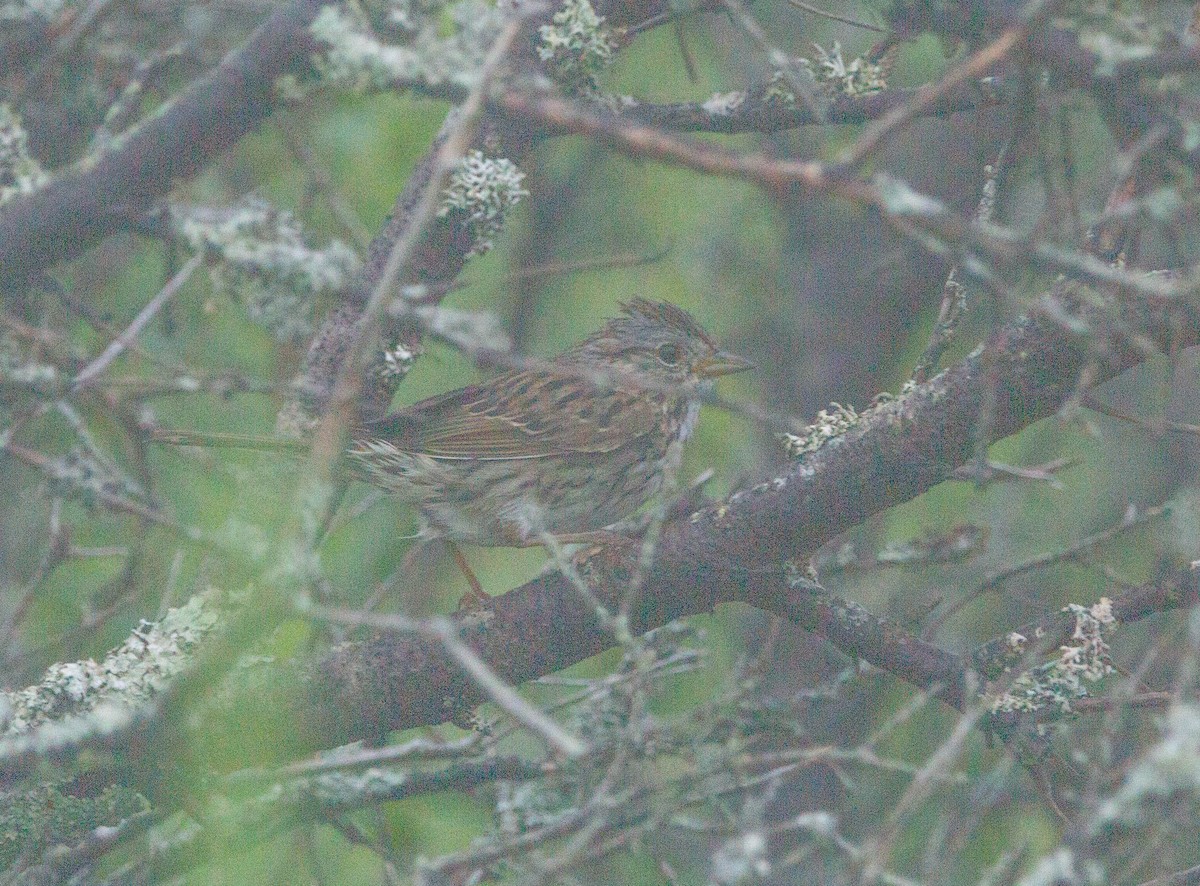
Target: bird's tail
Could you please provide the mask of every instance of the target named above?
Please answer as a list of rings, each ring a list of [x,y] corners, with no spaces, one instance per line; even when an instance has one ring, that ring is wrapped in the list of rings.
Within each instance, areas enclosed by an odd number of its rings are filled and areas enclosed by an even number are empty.
[[[306,452],[312,445],[307,441],[290,439],[227,433],[195,431],[176,429],[155,429],[151,435],[153,440],[170,445],[184,446],[237,448],[263,451]]]

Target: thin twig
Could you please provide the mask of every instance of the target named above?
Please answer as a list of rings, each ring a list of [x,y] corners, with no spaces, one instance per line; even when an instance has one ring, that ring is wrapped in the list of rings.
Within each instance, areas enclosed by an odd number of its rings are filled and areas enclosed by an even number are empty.
[[[519,695],[515,690],[496,675],[479,654],[460,640],[452,622],[445,618],[435,618],[430,622],[434,633],[448,653],[487,695],[502,709],[532,732],[538,735],[555,751],[568,758],[582,757],[588,750],[587,744],[564,729]]]
[[[996,39],[945,75],[935,85],[921,89],[912,101],[897,108],[868,128],[842,158],[842,165],[847,169],[857,168],[878,151],[884,141],[921,114],[941,97],[967,81],[979,78],[995,65],[1004,59],[1027,38],[1031,28],[1030,20],[1046,3],[1036,3],[1031,10],[1027,10],[1021,23],[1007,29]]]
[[[569,733],[522,697],[499,677],[477,652],[462,641],[453,622],[445,617],[421,620],[393,614],[376,614],[312,605],[305,610],[306,614],[337,623],[414,633],[437,640],[465,673],[503,710],[531,731],[539,736],[556,752],[568,758],[583,756],[588,750],[587,744]]]
[[[1200,882],[1200,865],[1141,883],[1139,886],[1198,886]]]
[[[937,786],[944,783],[954,764],[964,752],[968,738],[974,734],[976,724],[987,713],[988,707],[985,703],[972,706],[959,717],[951,734],[928,758],[911,781],[904,793],[891,809],[882,828],[863,844],[863,858],[865,865],[862,882],[872,883],[885,869],[901,829],[917,806],[927,798]]]
[[[97,490],[96,495],[98,500],[108,508],[142,518],[175,531],[188,541],[207,546],[214,542],[199,528],[180,523],[145,505],[104,490]],[[50,479],[55,480],[59,479],[55,468],[57,460],[40,452],[10,442],[3,450],[26,464],[39,470]]]
[[[184,265],[160,290],[138,314],[126,329],[93,361],[82,369],[77,375],[72,385],[72,393],[76,393],[88,387],[135,340],[158,312],[179,290],[199,266],[203,259],[203,255],[199,253],[188,260]]]
[[[310,760],[305,760],[266,770],[260,769],[239,770],[229,774],[224,780],[229,787],[236,787],[284,778],[307,777],[351,769],[406,762],[457,759],[479,748],[481,741],[480,733],[472,733],[463,738],[448,742],[434,742],[424,738],[419,738],[397,745],[388,745],[381,747],[366,747],[356,746],[335,749]]]
[[[1169,301],[1187,298],[1196,287],[1165,281],[1153,275],[1118,268],[1088,255],[1036,240],[1022,232],[993,223],[982,224],[965,219],[934,198],[906,188],[901,191],[880,178],[870,183],[847,175],[845,170],[817,161],[786,160],[760,153],[742,154],[707,143],[674,136],[652,126],[607,117],[548,94],[509,90],[495,99],[498,106],[516,119],[535,119],[554,130],[589,136],[630,156],[672,163],[701,173],[726,176],[752,182],[776,194],[793,188],[840,197],[856,205],[877,209],[883,218],[922,248],[942,255],[951,251],[946,244],[968,241],[973,249],[1003,264],[1025,264],[1033,269],[1061,273],[1130,294]],[[982,260],[976,259],[975,275],[982,274]]]
[[[953,340],[960,321],[967,310],[967,289],[958,279],[960,269],[957,264],[949,270],[943,289],[943,298],[936,323],[929,341],[912,374],[912,380],[917,383],[926,382],[939,363],[942,356]],[[992,219],[997,193],[997,169],[1002,163],[1006,152],[1007,145],[1001,151],[996,163],[984,166],[985,179],[976,212],[976,223],[986,223]]]
[[[362,251],[369,249],[371,240],[370,232],[336,187],[333,178],[324,164],[315,157],[312,150],[300,137],[294,122],[285,117],[278,125],[286,148],[304,168],[314,191],[324,197],[332,215],[345,232],[349,234]]]
[[[1077,558],[1135,527],[1160,518],[1168,512],[1170,506],[1160,505],[1139,511],[1135,510],[1126,513],[1120,523],[1081,539],[1061,550],[1044,553],[988,574],[977,588],[964,595],[941,611],[929,622],[921,633],[922,639],[930,640],[948,620],[972,602],[1007,581],[1021,574]]]
[[[1165,433],[1179,433],[1194,436],[1200,436],[1200,425],[1162,419],[1148,420],[1122,410],[1101,400],[1090,391],[1083,396],[1083,405],[1108,417],[1137,426],[1154,435]]]
[[[1034,466],[1011,465],[990,459],[986,462],[982,476],[976,463],[965,465],[952,472],[951,479],[974,483],[978,487],[1002,480],[1025,480],[1046,483],[1056,490],[1064,489],[1063,483],[1056,478],[1055,474],[1079,463],[1079,458],[1059,458]]]
[[[668,447],[663,460],[663,482],[655,496],[649,516],[649,520],[641,540],[639,556],[630,580],[621,597],[618,608],[619,624],[629,625],[631,613],[641,595],[645,581],[652,567],[657,545],[667,518],[670,503],[678,489],[678,476],[683,450],[681,441],[675,441]]]
[[[824,10],[799,0],[788,0],[789,4],[797,8],[821,17],[878,33],[889,33],[887,29],[882,27]]]
[[[802,68],[790,57],[772,44],[763,28],[739,0],[721,0],[731,16],[767,57],[771,66],[780,72],[794,94],[813,116],[817,121],[824,122],[825,112],[814,90],[814,83],[807,73],[801,74]]]
[[[627,648],[635,644],[636,640],[630,632],[627,620],[613,614],[594,593],[579,573],[563,545],[555,535],[545,531],[538,533],[538,539],[549,555],[556,568],[591,610],[602,627],[611,633],[616,641]]]
[[[1139,510],[1131,506],[1120,522],[1108,528],[1083,538],[1060,551],[1055,551],[1032,557],[988,575],[978,589],[978,593],[984,593],[1021,574],[1061,562],[1074,559],[1136,527],[1163,517],[1169,510],[1169,505],[1159,505]]]

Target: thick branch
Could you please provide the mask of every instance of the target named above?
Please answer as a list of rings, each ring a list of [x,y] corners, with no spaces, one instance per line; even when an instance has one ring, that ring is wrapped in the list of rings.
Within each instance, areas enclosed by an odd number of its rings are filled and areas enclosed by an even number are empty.
[[[923,493],[973,456],[980,404],[990,383],[995,383],[993,428],[997,437],[1007,436],[1054,412],[1072,392],[1084,367],[1095,357],[1086,343],[1047,321],[1024,319],[1003,328],[994,340],[988,373],[978,353],[900,399],[870,410],[857,429],[792,466],[790,471],[665,528],[633,627],[640,631],[729,602],[746,602],[774,611],[819,634],[851,654],[865,658],[920,686],[940,682],[949,700],[961,694],[962,668],[956,657],[917,642],[864,613],[831,609],[827,598],[786,587],[780,562],[787,558],[801,558],[865,518]],[[388,635],[335,648],[302,677],[303,688],[287,704],[300,746],[315,747],[386,734],[387,730],[440,722],[481,701],[478,691],[434,642],[406,636]],[[519,682],[553,672],[602,651],[611,644],[572,587],[557,574],[548,574],[494,599],[488,612],[467,618],[461,633],[505,680]],[[637,551],[611,547],[582,555],[579,569],[601,600],[617,600],[628,582]],[[1200,343],[1200,322],[1190,315],[1174,326],[1165,308],[1143,305],[1125,312],[1126,319],[1167,348]],[[1133,344],[1113,343],[1100,375],[1110,377],[1145,357]]]

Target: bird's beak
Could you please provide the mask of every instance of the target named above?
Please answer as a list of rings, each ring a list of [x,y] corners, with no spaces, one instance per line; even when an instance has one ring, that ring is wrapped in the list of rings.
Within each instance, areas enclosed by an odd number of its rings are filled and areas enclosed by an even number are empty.
[[[755,364],[746,359],[726,351],[721,350],[714,353],[710,356],[703,359],[696,365],[695,370],[701,378],[714,378],[755,368]]]

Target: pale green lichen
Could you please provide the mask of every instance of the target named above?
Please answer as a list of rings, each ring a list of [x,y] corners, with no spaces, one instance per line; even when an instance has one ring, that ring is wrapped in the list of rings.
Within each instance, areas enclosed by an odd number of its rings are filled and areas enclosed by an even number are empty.
[[[349,8],[331,5],[323,8],[310,26],[310,32],[327,47],[313,62],[323,82],[355,91],[381,90],[417,78],[420,67],[418,52],[407,46],[395,46],[384,44],[372,35],[365,23],[356,20]]]
[[[383,350],[381,360],[378,364],[378,370],[380,377],[390,380],[398,380],[406,377],[415,361],[417,355],[401,342],[397,340]]]
[[[111,650],[100,663],[91,659],[56,664],[48,668],[40,682],[25,689],[2,694],[8,711],[3,733],[7,737],[18,736],[49,722],[105,712],[114,706],[127,709],[139,707],[153,700],[168,682],[188,664],[196,647],[220,622],[219,595],[211,592],[196,595],[182,606],[171,610],[157,623],[143,621],[120,646]],[[104,720],[110,719],[110,714],[103,713]]]
[[[60,777],[7,794],[0,812],[0,868],[8,869],[19,857],[28,860],[43,857],[46,850],[53,846],[73,846],[99,833],[101,828],[114,827],[149,809],[149,803],[131,787],[116,785],[106,787],[98,793],[87,791],[81,797],[77,786],[70,784],[65,768]],[[47,882],[39,877],[30,875],[33,869],[25,868],[21,882]]]
[[[734,92],[725,93],[715,93],[700,106],[707,113],[714,116],[728,116],[744,104],[746,100],[746,92]]]
[[[766,833],[756,828],[736,835],[719,846],[713,854],[711,860],[710,882],[716,884],[736,884],[754,882],[761,882],[770,877],[772,868]]]
[[[500,782],[494,809],[495,820],[501,833],[512,836],[525,833],[533,829],[553,826],[574,811],[571,799],[552,786],[538,781],[524,782]]]
[[[876,554],[876,561],[881,564],[946,563],[966,559],[975,555],[986,542],[987,534],[986,528],[968,524],[960,524],[946,532],[929,534],[919,537],[889,543]]]
[[[342,291],[359,264],[351,248],[334,239],[323,249],[310,248],[296,219],[290,212],[276,208],[261,198],[250,196],[229,207],[171,206],[171,220],[177,236],[195,251],[201,251],[218,260],[209,264],[209,272],[217,289],[235,294],[245,305],[250,316],[282,341],[301,341],[312,333],[315,297]]]
[[[32,192],[43,186],[49,178],[36,159],[29,153],[27,134],[19,117],[7,103],[0,103],[0,205],[18,196]]]
[[[129,477],[123,476],[116,465],[96,451],[77,445],[64,454],[50,461],[41,468],[49,483],[51,495],[77,500],[89,509],[98,507],[102,502],[114,499],[136,501],[145,501],[145,490]]]
[[[872,179],[878,191],[885,210],[892,215],[926,217],[939,216],[946,212],[946,205],[935,198],[915,190],[904,180],[882,173],[877,173]]]
[[[514,346],[498,317],[490,312],[470,311],[428,305],[417,307],[414,311],[422,326],[430,335],[450,343],[463,352],[472,354],[487,353],[510,353]]]
[[[1090,607],[1071,604],[1062,610],[1075,616],[1075,627],[1070,642],[1061,646],[1056,659],[1017,677],[1007,690],[993,699],[992,708],[994,713],[1033,712],[1052,705],[1064,712],[1071,712],[1073,702],[1089,695],[1087,684],[1096,682],[1114,672],[1106,636],[1116,623],[1111,600],[1105,597]],[[1015,633],[1009,635],[1008,644],[1013,651],[1023,648],[1027,638]]]
[[[56,367],[33,358],[26,348],[7,335],[0,334],[0,387],[12,387],[29,391],[36,395],[54,395],[60,392],[62,378]]]
[[[493,5],[465,0],[447,9],[437,4],[393,3],[387,17],[389,24],[406,38],[403,43],[391,44],[382,41],[374,34],[364,13],[350,5],[323,7],[309,29],[324,49],[312,60],[319,77],[316,85],[330,85],[355,91],[372,91],[417,86],[432,90],[447,86],[469,89],[476,86],[486,53],[503,20],[503,13]],[[295,83],[282,83],[289,93],[303,95],[304,87]],[[449,35],[445,33],[444,10],[449,21]]]
[[[813,423],[806,427],[801,434],[781,434],[788,455],[793,458],[798,458],[822,448],[826,443],[844,434],[859,423],[861,417],[852,407],[832,402],[828,410],[821,410]]]
[[[387,4],[385,15],[388,27],[410,34],[418,33],[422,29],[423,25],[445,8],[447,4],[442,0],[393,0]]]
[[[1062,883],[1073,883],[1080,882],[1073,853],[1068,848],[1060,848],[1038,860],[1027,875],[1017,882],[1017,886],[1055,886]]]
[[[1095,75],[1101,77],[1112,76],[1120,63],[1148,58],[1157,52],[1157,47],[1150,43],[1128,41],[1119,39],[1111,34],[1095,31],[1084,30],[1079,33],[1080,45],[1091,52],[1099,61],[1094,71]]]
[[[787,75],[782,71],[777,70],[771,76],[763,90],[762,100],[767,103],[774,103],[794,108],[797,102],[795,91],[789,84]]]
[[[238,552],[251,562],[264,562],[271,550],[271,537],[265,528],[231,515],[213,534],[213,540],[230,550]]]
[[[1028,638],[1024,635],[1015,631],[1011,631],[1006,638],[1006,643],[1010,655],[1017,656],[1023,655],[1028,645]]]
[[[544,25],[539,29],[538,55],[547,65],[550,74],[563,90],[571,94],[595,94],[598,90],[598,78],[611,63],[618,44],[613,31],[607,26],[604,17],[597,15],[589,0],[565,0],[560,10],[555,13],[550,24]]]
[[[808,563],[808,567],[812,569],[814,580],[817,575],[835,574],[858,566],[860,562],[860,555],[857,548],[852,542],[846,541],[835,547],[827,547],[818,552]]]
[[[1189,154],[1197,149],[1200,145],[1200,123],[1190,118],[1179,122],[1184,137],[1182,146],[1184,151]]]
[[[506,215],[529,193],[523,186],[524,174],[512,161],[502,157],[492,158],[485,156],[482,151],[472,150],[461,159],[449,178],[438,211],[439,218],[451,216],[468,231],[471,241],[469,256],[480,255],[492,249],[494,238],[502,228]]]
[[[851,96],[865,96],[887,90],[886,78],[882,66],[858,57],[849,62],[844,59],[840,44],[835,41],[831,50],[827,51],[819,45],[813,44],[816,55],[816,60],[801,59],[800,63],[812,76],[819,86],[829,92]]]

